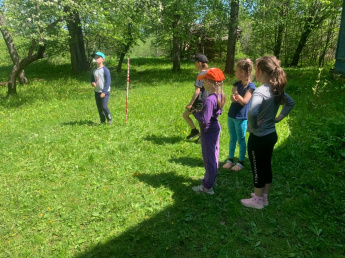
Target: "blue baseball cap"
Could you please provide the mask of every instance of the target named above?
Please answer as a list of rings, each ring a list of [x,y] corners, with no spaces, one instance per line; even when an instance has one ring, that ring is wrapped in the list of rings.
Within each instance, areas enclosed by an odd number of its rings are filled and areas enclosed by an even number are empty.
[[[104,59],[105,59],[105,55],[101,52],[98,52],[94,53],[91,55],[93,58],[97,55],[103,58]]]

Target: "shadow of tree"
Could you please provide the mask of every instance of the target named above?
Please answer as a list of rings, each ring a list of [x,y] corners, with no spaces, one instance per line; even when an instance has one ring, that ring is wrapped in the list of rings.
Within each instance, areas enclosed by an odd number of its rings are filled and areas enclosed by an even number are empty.
[[[150,141],[158,145],[170,144],[174,144],[179,142],[184,140],[183,139],[183,138],[179,136],[170,136],[172,137],[161,136],[151,135],[144,138],[143,139],[143,140]]]
[[[218,235],[228,235],[225,225],[227,222],[226,215],[222,215],[225,211],[223,200],[218,197],[202,194],[197,194],[192,191],[191,186],[198,183],[194,180],[178,175],[173,172],[157,174],[142,174],[138,175],[138,179],[155,188],[164,187],[169,188],[173,193],[172,197],[174,201],[173,205],[167,207],[156,215],[134,227],[117,237],[105,243],[92,247],[84,253],[75,257],[173,257],[179,256],[188,257],[195,257],[197,250],[206,252],[219,254],[220,249],[206,251],[212,248],[214,239],[218,239],[220,244],[224,244],[225,240],[219,239]],[[207,221],[213,221],[209,225]],[[201,234],[199,238],[194,236]],[[213,240],[204,241],[209,238]]]
[[[197,158],[185,157],[173,158],[169,159],[169,162],[175,163],[191,167],[204,167],[203,160],[201,156],[200,157],[198,160]]]
[[[62,123],[62,125],[75,126],[81,126],[86,125],[90,126],[101,125],[98,123],[96,123],[90,120],[78,120],[80,121],[76,121],[66,122]]]

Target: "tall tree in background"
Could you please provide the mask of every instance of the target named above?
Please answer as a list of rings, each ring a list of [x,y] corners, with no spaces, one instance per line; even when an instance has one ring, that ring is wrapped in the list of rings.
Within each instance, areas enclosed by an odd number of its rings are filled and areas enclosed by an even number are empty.
[[[285,0],[287,1],[279,2],[278,3],[278,13],[276,29],[275,37],[275,41],[273,53],[278,59],[280,59],[281,47],[282,47],[284,31],[285,30],[286,18],[289,7],[289,0]]]
[[[83,35],[82,26],[78,10],[73,9],[69,6],[64,6],[64,10],[66,14],[66,18],[67,26],[69,34],[69,45],[71,60],[72,69],[74,73],[78,73],[87,71],[90,67],[86,56],[85,49],[84,37]]]
[[[239,9],[239,0],[232,0],[230,6],[230,17],[229,26],[228,41],[227,52],[225,69],[225,73],[233,75],[234,73],[235,56],[235,52],[237,36],[238,21]]]

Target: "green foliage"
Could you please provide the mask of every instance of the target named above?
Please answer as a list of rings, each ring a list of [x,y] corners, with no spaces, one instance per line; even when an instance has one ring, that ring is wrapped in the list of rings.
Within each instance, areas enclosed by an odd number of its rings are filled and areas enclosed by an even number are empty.
[[[137,59],[131,62],[128,124],[125,123],[126,74],[114,74],[115,64],[110,60],[106,61],[113,77],[110,106],[115,122],[113,126],[100,126],[88,74],[72,77],[68,64],[54,65],[46,61],[40,61],[26,69],[31,85],[21,86],[19,95],[5,99],[6,88],[0,88],[0,129],[2,138],[0,145],[2,160],[0,164],[0,254],[9,257],[201,257],[343,257],[345,249],[341,236],[345,235],[344,149],[344,84],[331,79],[327,71],[313,68],[287,69],[288,81],[287,92],[294,98],[296,105],[288,117],[277,125],[279,140],[274,151],[273,162],[274,179],[269,206],[261,211],[241,207],[240,199],[248,197],[252,189],[252,176],[248,160],[243,171],[234,173],[220,169],[214,196],[197,195],[191,189],[204,173],[200,145],[183,140],[190,130],[182,117],[182,113],[192,94],[196,73],[193,63],[182,63],[181,73],[171,73],[170,61],[162,59]],[[220,144],[220,165],[227,156],[228,145],[227,116],[228,102],[220,119],[222,130]],[[225,93],[230,94],[234,78],[228,77],[225,82]],[[0,67],[0,81],[6,81],[8,67]],[[211,66],[223,67],[215,62]]]

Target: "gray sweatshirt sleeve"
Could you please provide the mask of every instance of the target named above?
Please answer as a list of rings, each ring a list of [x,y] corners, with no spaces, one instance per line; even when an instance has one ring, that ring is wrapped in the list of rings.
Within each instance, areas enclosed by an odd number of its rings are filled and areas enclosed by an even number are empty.
[[[284,117],[287,116],[295,104],[294,100],[288,95],[289,94],[283,93],[285,94],[286,102],[283,107],[280,113],[280,114],[284,116]]]

